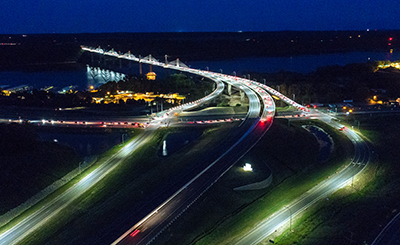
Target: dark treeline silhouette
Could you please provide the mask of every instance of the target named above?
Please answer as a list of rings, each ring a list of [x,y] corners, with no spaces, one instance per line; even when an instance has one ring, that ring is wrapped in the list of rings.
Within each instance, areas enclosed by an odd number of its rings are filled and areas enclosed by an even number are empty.
[[[55,92],[38,90],[35,90],[29,91],[23,91],[9,94],[11,96],[0,96],[0,105],[26,106],[31,107],[52,107],[50,108],[64,107],[85,106],[90,105],[92,101],[92,97],[90,93],[85,91],[81,92],[74,93],[68,94],[59,94]]]
[[[266,79],[267,84],[292,99],[294,94],[295,100],[303,104],[316,103],[334,103],[343,102],[343,100],[352,100],[356,102],[364,102],[379,93],[381,99],[397,99],[400,92],[400,72],[394,68],[390,69],[381,70],[377,68],[378,63],[372,62],[366,63],[342,65],[320,67],[316,71],[306,74],[282,71],[275,73],[250,73],[251,78],[262,82]]]
[[[244,32],[188,33],[116,33],[112,35],[108,34],[92,34],[88,36],[83,35],[78,38],[83,44],[95,47],[101,46],[102,49],[108,50],[112,48],[116,51],[126,52],[130,50],[132,54],[146,56],[150,54],[162,60],[166,53],[172,60],[178,57],[183,61],[218,59],[255,56],[282,56],[323,53],[354,51],[372,51],[374,50],[387,51],[389,38],[393,38],[390,48],[399,49],[400,31],[394,30],[368,31],[291,31],[269,32]]]
[[[96,47],[100,46],[107,50],[113,49],[124,53],[130,50],[132,54],[146,56],[150,54],[162,60],[167,53],[170,60],[179,58],[183,61],[218,59],[255,56],[281,56],[352,51],[386,51],[390,48],[396,49],[400,48],[400,30],[384,30],[372,31],[291,31],[269,32],[219,32],[215,33],[205,32],[175,33],[108,33],[86,34],[31,34],[26,36],[20,35],[0,35],[0,54],[0,69],[7,69],[30,65],[62,63],[77,61],[81,54],[80,45],[86,45]],[[393,40],[388,44],[390,36]]]

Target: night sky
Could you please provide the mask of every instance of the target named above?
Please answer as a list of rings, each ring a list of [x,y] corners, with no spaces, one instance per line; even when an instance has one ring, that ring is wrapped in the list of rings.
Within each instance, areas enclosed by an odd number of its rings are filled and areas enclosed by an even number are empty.
[[[151,1],[123,0],[118,1],[102,0],[61,0],[57,1],[41,0],[2,0],[0,16],[0,34],[58,33],[133,32],[177,32],[200,31],[269,31],[292,30],[335,30],[400,29],[400,0],[388,0],[384,1],[370,0],[273,0],[170,0],[155,0]]]

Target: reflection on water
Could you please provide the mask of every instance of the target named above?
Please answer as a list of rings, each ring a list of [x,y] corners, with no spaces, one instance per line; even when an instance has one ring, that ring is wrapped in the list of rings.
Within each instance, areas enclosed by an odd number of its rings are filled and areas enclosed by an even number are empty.
[[[288,71],[304,73],[312,72],[319,67],[330,65],[345,65],[351,63],[363,63],[368,61],[381,60],[389,60],[394,61],[400,59],[400,52],[393,51],[393,53],[387,52],[353,52],[315,55],[305,55],[289,57],[273,57],[241,58],[228,60],[212,61],[200,61],[186,62],[190,67],[204,70],[209,69],[210,71],[221,72],[232,75],[234,71],[239,75],[245,74],[248,72],[264,72],[268,73],[282,71]],[[78,64],[73,69],[46,71],[0,71],[0,87],[7,85],[11,87],[22,85],[29,85],[38,88],[42,88],[46,86],[53,86],[59,89],[72,85],[77,86],[78,90],[87,90],[92,85],[96,87],[107,81],[107,79],[112,77],[113,73],[96,74],[82,64]],[[128,72],[139,73],[138,65],[135,64],[125,70]],[[165,69],[153,67],[158,75],[168,74]],[[147,72],[148,66],[143,66],[144,73]]]

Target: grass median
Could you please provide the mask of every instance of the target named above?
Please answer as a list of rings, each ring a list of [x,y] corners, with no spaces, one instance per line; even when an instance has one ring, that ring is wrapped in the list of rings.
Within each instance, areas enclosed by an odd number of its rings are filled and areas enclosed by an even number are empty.
[[[159,238],[160,244],[231,244],[261,221],[291,202],[302,194],[340,169],[351,156],[352,150],[351,144],[348,140],[329,127],[316,121],[291,122],[290,127],[287,126],[287,120],[276,120],[271,128],[259,143],[240,161],[196,203],[175,223]],[[243,184],[243,173],[237,170],[250,158],[259,164],[267,164],[272,171],[273,179],[272,185],[265,189],[249,191],[234,191],[233,188],[239,184]],[[305,123],[319,126],[329,133],[335,142],[335,146],[328,162],[322,164],[317,162],[318,146],[315,138],[300,126]],[[255,180],[254,173],[248,173],[248,181]]]
[[[102,231],[111,224],[120,218],[122,214],[127,214],[129,219],[129,211],[132,204],[140,202],[148,195],[155,191],[177,172],[184,168],[191,168],[199,164],[202,154],[220,142],[219,139],[227,137],[231,128],[220,127],[216,128],[204,127],[199,128],[189,127],[180,129],[176,128],[166,128],[156,131],[151,141],[138,149],[127,159],[102,180],[65,208],[59,214],[37,230],[34,236],[27,237],[21,244],[42,244],[48,242],[53,244],[78,243],[97,243],[92,241],[103,236]],[[168,134],[199,129],[202,133],[200,137],[188,143],[179,151],[168,157],[162,157],[159,153],[163,141]]]
[[[321,200],[307,210],[296,222],[293,226],[294,233],[286,232],[275,239],[276,244],[345,244],[371,244],[382,229],[399,211],[400,203],[400,171],[398,167],[400,156],[398,149],[400,142],[400,131],[398,127],[399,115],[376,115],[370,116],[369,114],[356,116],[348,120],[349,126],[360,124],[360,130],[373,144],[372,160],[363,172],[354,179],[354,183],[338,191],[329,197],[329,201]]]

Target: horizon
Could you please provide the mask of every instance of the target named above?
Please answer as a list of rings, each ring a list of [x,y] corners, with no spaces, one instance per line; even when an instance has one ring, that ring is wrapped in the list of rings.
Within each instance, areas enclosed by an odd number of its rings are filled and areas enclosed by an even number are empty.
[[[266,31],[164,31],[142,32],[130,32],[126,31],[116,32],[66,32],[59,33],[57,32],[35,33],[0,33],[0,35],[37,35],[60,34],[68,34],[66,35],[73,34],[118,34],[116,33],[123,34],[153,34],[168,33],[172,34],[177,33],[273,33],[296,32],[379,32],[396,31],[400,31],[400,28],[396,29],[373,29],[375,30],[367,29],[342,30],[288,30]]]
[[[400,18],[397,11],[400,7],[400,1],[388,2],[377,2],[369,0],[348,2],[336,0],[306,1],[266,1],[256,0],[249,2],[245,2],[237,0],[226,1],[180,1],[168,2],[157,0],[150,2],[120,1],[114,4],[104,0],[93,2],[85,0],[75,1],[77,0],[50,2],[45,1],[35,2],[27,0],[14,1],[3,5],[3,13],[0,17],[1,24],[0,34],[92,33],[129,32],[141,33],[168,32],[242,32],[281,31],[289,30],[296,31],[360,30],[369,30],[397,29]]]

